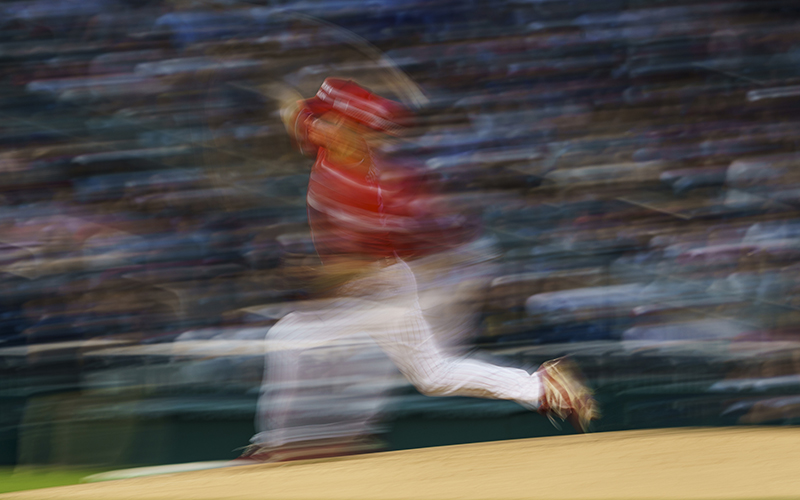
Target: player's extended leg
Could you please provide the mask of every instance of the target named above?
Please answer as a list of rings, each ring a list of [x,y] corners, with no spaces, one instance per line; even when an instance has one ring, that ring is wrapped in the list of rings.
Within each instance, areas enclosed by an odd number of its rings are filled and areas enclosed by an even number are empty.
[[[302,350],[290,346],[305,329],[301,313],[290,313],[277,322],[267,334],[264,374],[256,415],[256,427],[259,432],[250,440],[255,444],[275,446],[283,444],[288,440],[286,423],[290,420],[290,413],[293,408],[292,402],[297,396],[301,355]]]
[[[374,310],[383,320],[380,328],[368,330],[410,382],[423,394],[434,396],[465,396],[513,400],[531,408],[537,408],[544,392],[539,376],[530,374],[522,369],[500,366],[451,354],[440,347],[420,308],[416,295],[414,277],[405,263],[401,262],[384,271],[386,278],[398,286],[396,296],[389,302],[384,301],[381,308]]]
[[[383,320],[383,327],[369,330],[376,340],[392,359],[401,371],[422,393],[433,396],[466,396],[513,400],[530,409],[536,409],[563,419],[577,416],[576,425],[580,431],[597,415],[591,394],[572,368],[566,371],[566,363],[545,365],[532,375],[521,369],[505,367],[450,354],[440,348],[419,306],[414,275],[404,261],[380,271],[382,281],[393,284],[394,288],[390,301],[387,295],[374,310]]]
[[[260,449],[270,450],[283,448],[282,453],[307,446],[337,443],[338,449],[368,446],[374,449],[378,443],[353,442],[370,434],[370,422],[382,393],[390,382],[390,362],[377,348],[369,338],[348,337],[344,345],[335,341],[353,331],[330,328],[324,318],[338,315],[345,310],[340,303],[338,308],[313,312],[294,312],[281,319],[267,334],[266,345],[265,372],[257,408],[256,425],[258,432],[252,439],[256,453]],[[359,363],[359,367],[354,367],[343,359]]]

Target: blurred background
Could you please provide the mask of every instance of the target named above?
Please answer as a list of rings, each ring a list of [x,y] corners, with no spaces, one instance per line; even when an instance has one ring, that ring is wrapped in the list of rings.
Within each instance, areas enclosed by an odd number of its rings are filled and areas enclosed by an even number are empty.
[[[487,359],[533,368],[546,359],[570,353],[584,369],[605,411],[597,431],[704,425],[800,424],[800,114],[800,6],[792,0],[385,0],[205,2],[186,0],[3,0],[0,11],[0,465],[78,465],[107,467],[235,458],[251,436],[262,374],[266,332],[280,317],[309,300],[303,269],[316,261],[306,222],[304,197],[310,162],[292,149],[276,108],[262,89],[281,80],[310,96],[326,76],[347,76],[389,97],[408,100],[397,67],[419,85],[430,102],[419,110],[419,124],[405,139],[385,146],[389,154],[411,157],[425,165],[439,192],[481,216],[483,230],[482,291],[465,295],[456,317],[471,317],[468,347]],[[336,383],[382,420],[381,437],[394,449],[567,433],[513,403],[461,398],[426,399],[372,353]],[[332,380],[309,379],[309,390],[329,395]]]

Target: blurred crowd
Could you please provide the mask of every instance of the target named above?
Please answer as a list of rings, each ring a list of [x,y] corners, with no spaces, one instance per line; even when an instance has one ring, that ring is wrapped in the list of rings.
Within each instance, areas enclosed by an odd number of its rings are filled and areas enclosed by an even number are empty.
[[[700,393],[724,393],[711,412],[733,414],[740,423],[796,422],[800,417],[800,277],[800,119],[800,6],[791,1],[534,0],[206,1],[178,0],[21,0],[0,2],[0,355],[4,391],[63,384],[96,390],[134,386],[162,393],[174,386],[255,395],[261,382],[264,332],[281,316],[308,298],[307,268],[318,263],[307,227],[304,196],[310,164],[293,150],[267,88],[278,80],[310,96],[326,76],[352,78],[381,94],[408,103],[398,69],[430,98],[407,137],[387,145],[385,153],[423,163],[438,194],[482,219],[481,252],[490,263],[491,276],[480,293],[467,295],[465,309],[478,316],[467,342],[535,363],[554,353],[575,352],[602,393],[629,384],[707,382]],[[634,407],[617,425],[644,426],[654,413]],[[666,401],[665,424],[677,413],[673,393]],[[687,351],[701,362],[684,371]],[[765,389],[749,399],[729,394]],[[648,361],[655,353],[682,361]]]

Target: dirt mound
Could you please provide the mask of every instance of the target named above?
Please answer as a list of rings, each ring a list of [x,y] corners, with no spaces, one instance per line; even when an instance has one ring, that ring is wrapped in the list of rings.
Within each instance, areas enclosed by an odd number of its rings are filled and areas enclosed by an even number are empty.
[[[0,499],[160,500],[185,499],[199,500],[338,499],[514,499],[527,498],[546,499],[754,499],[800,497],[800,429],[788,427],[768,428],[741,428],[634,431],[563,436],[400,451],[340,459],[236,467],[38,490],[0,495]]]

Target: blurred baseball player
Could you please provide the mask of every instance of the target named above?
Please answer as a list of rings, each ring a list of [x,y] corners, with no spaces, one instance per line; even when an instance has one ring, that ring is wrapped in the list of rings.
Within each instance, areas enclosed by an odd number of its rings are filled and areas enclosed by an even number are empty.
[[[304,101],[287,94],[282,99],[281,116],[298,150],[315,159],[308,186],[307,208],[313,243],[323,263],[319,286],[333,293],[328,306],[321,310],[289,313],[268,332],[269,344],[287,347],[268,350],[264,386],[277,388],[261,394],[258,411],[259,430],[244,456],[259,460],[274,461],[293,456],[284,453],[293,438],[286,433],[300,368],[299,357],[303,350],[358,334],[369,334],[419,392],[432,396],[466,396],[512,400],[549,417],[569,421],[582,433],[598,414],[595,402],[572,363],[564,359],[546,362],[534,373],[458,356],[440,346],[420,308],[416,277],[405,261],[446,249],[471,234],[471,226],[458,216],[444,217],[428,204],[417,175],[403,175],[380,156],[375,146],[386,137],[399,134],[411,117],[402,105],[372,93],[352,81],[327,78],[315,96]]]

